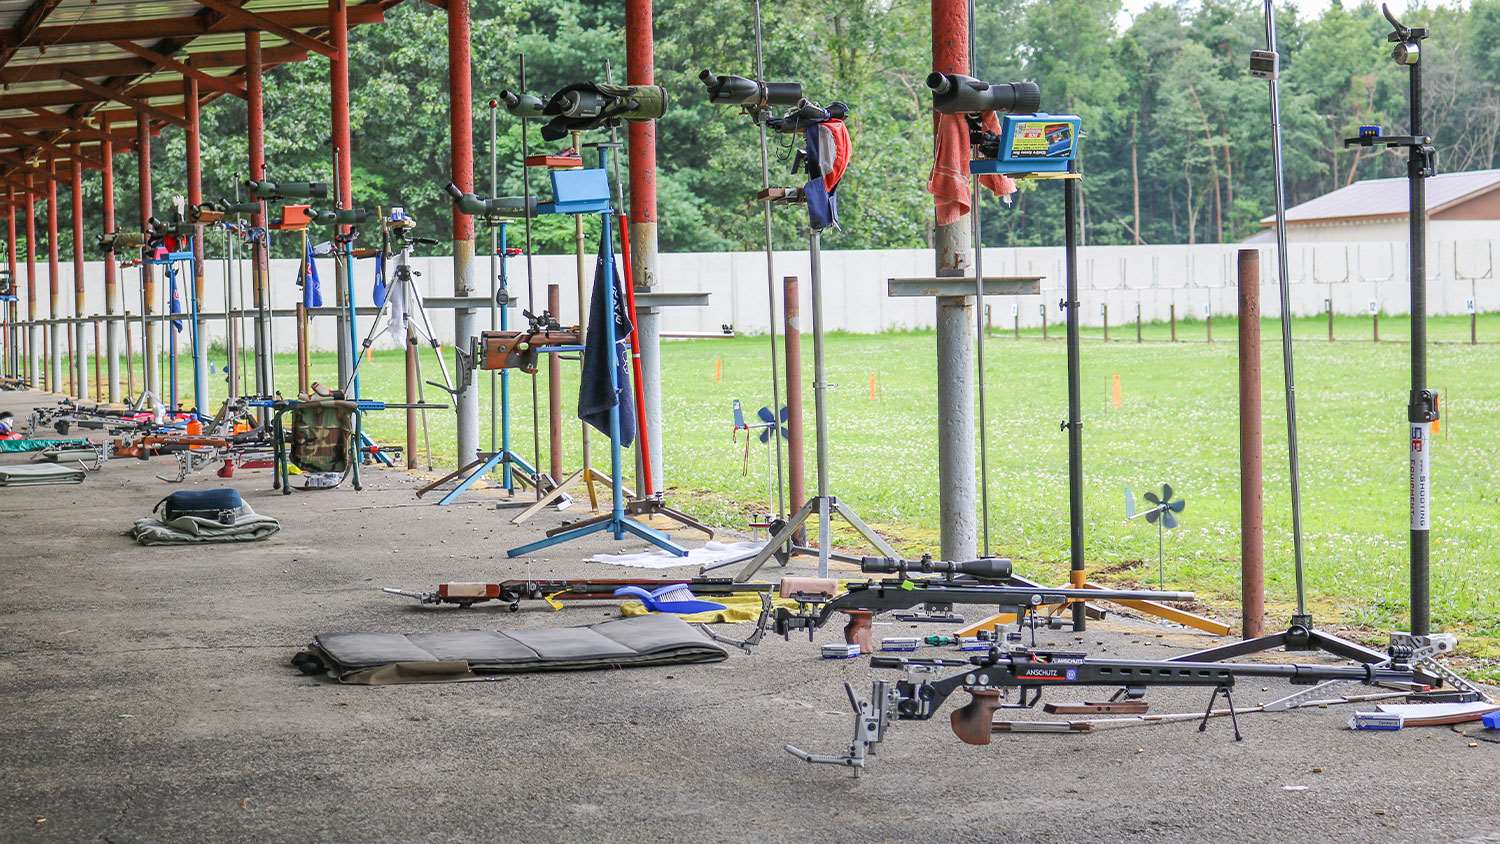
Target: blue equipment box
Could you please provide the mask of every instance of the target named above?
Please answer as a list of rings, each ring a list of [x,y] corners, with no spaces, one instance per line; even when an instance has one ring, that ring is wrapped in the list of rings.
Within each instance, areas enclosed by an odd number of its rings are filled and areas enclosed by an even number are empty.
[[[1500,730],[1500,712],[1492,712],[1482,716],[1482,723],[1485,729],[1490,730]]]
[[[998,157],[994,159],[976,160],[971,165],[972,172],[982,175],[996,174],[1060,173],[1068,171],[1070,162],[1077,158],[1081,133],[1081,120],[1078,116],[1041,114],[1022,115],[1006,114],[999,117],[1001,125]]]
[[[607,173],[603,168],[550,170],[554,198],[551,203],[538,204],[537,214],[570,214],[593,213],[609,210],[611,195]]]

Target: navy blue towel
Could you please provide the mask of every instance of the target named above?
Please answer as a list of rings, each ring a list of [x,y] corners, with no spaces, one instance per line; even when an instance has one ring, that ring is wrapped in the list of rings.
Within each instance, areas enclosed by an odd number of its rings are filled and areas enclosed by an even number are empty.
[[[615,349],[609,350],[606,337],[605,286],[605,264],[602,256],[596,260],[596,273],[591,297],[590,312],[586,336],[578,404],[578,418],[609,435],[609,414],[612,407],[619,406],[619,444],[624,447],[632,445],[635,438],[635,415],[629,371],[629,337],[632,327],[626,307],[618,268],[612,273],[615,305],[614,315],[616,338]],[[615,370],[617,388],[611,388],[610,366]]]

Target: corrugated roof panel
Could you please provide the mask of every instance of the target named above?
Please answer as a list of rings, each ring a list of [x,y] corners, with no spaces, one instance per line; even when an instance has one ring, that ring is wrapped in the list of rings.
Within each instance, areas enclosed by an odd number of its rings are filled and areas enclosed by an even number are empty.
[[[1354,218],[1397,216],[1405,216],[1409,209],[1406,177],[1362,180],[1288,209],[1287,216],[1288,223],[1306,223]],[[1426,180],[1426,206],[1429,211],[1500,184],[1500,169],[1439,174]],[[1274,215],[1262,219],[1263,224],[1274,222]]]

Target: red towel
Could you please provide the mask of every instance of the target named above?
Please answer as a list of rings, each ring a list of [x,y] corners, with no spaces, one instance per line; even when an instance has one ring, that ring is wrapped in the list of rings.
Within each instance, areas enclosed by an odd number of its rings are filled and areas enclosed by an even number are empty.
[[[969,211],[971,206],[970,181],[970,148],[968,127],[964,114],[940,114],[935,131],[935,158],[927,189],[936,199],[936,220],[939,225],[950,224]],[[979,182],[997,196],[1005,197],[1017,190],[1014,181],[1006,175],[986,175],[980,177]],[[994,113],[986,113],[983,125],[986,130],[998,133],[1000,129],[998,120]]]

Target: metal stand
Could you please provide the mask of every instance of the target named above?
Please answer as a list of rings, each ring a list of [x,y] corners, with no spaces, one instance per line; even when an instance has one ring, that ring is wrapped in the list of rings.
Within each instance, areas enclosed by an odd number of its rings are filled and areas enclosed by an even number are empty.
[[[831,517],[836,513],[851,525],[882,554],[889,557],[899,557],[895,549],[866,524],[851,508],[829,493],[828,446],[828,420],[826,402],[827,379],[825,366],[820,232],[814,228],[809,230],[809,251],[811,270],[811,298],[813,329],[815,418],[816,424],[815,448],[818,478],[816,495],[808,500],[780,529],[734,578],[736,582],[748,582],[779,549],[790,544],[793,537],[815,513],[818,520],[819,536],[816,548],[819,577],[827,577],[831,541]]]
[[[1078,291],[1077,245],[1077,178],[1076,163],[1070,162],[1068,176],[1064,181],[1065,231],[1066,345],[1068,381],[1068,417],[1061,427],[1068,432],[1070,550],[1070,575],[1073,588],[1082,588],[1086,573],[1084,556],[1082,442],[1080,352],[1080,325]],[[1073,630],[1082,632],[1086,626],[1085,606],[1076,602],[1072,606]]]
[[[1378,663],[1386,660],[1388,655],[1316,629],[1305,602],[1304,561],[1301,524],[1300,481],[1293,359],[1289,267],[1286,240],[1286,206],[1282,157],[1282,143],[1276,61],[1273,57],[1270,70],[1256,73],[1269,81],[1269,92],[1278,267],[1285,393],[1287,412],[1288,454],[1297,610],[1286,631],[1173,657],[1172,661],[1217,661],[1280,648],[1296,651],[1320,650],[1362,663]],[[1273,1],[1265,0],[1264,11],[1269,54],[1276,55],[1277,47]]]
[[[608,515],[549,532],[545,538],[507,550],[507,557],[517,557],[598,532],[607,531],[618,541],[631,534],[677,556],[687,556],[687,551],[673,542],[669,536],[626,515],[626,494],[621,483],[622,451],[620,440],[620,408],[617,401],[609,410],[611,511]],[[605,259],[603,263],[603,288],[605,321],[604,340],[611,353],[609,372],[612,390],[618,394],[620,374],[613,357],[619,339],[616,334],[616,286],[611,226],[613,214],[607,194],[603,198],[604,206],[598,209],[601,223],[601,238],[600,253]],[[609,147],[599,147],[600,169],[608,170]]]

